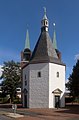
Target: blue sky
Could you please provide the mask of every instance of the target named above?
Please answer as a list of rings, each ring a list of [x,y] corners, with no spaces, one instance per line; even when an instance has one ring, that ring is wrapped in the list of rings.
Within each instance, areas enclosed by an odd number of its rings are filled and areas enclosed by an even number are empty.
[[[4,61],[12,60],[19,61],[20,61],[20,53],[24,48],[25,44],[27,25],[28,27],[30,40],[31,48],[32,51],[37,41],[40,34],[41,22],[42,19],[44,14],[43,7],[45,6],[47,9],[47,16],[49,20],[49,32],[51,39],[53,36],[53,27],[52,25],[55,21],[56,25],[56,31],[57,45],[62,54],[62,60],[66,65],[66,79],[68,78],[70,73],[73,66],[76,62],[75,57],[78,58],[79,56],[79,13],[79,0],[0,0],[0,65],[2,65]]]

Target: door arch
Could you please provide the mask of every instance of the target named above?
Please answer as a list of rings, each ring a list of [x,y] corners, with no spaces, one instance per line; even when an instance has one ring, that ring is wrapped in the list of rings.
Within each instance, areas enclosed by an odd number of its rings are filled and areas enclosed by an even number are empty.
[[[54,107],[56,108],[60,107],[61,101],[60,99],[62,91],[61,90],[57,88],[58,89],[56,89],[52,92],[54,95]]]

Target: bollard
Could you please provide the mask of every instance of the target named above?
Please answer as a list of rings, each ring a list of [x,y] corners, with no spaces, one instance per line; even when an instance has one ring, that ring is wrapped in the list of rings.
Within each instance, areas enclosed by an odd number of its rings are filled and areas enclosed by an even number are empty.
[[[16,115],[17,105],[15,104],[13,104],[12,107],[14,114],[15,115]]]

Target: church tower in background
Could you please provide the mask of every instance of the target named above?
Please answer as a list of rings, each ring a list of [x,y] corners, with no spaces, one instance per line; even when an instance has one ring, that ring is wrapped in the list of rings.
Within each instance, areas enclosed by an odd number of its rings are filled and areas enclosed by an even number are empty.
[[[21,51],[21,68],[25,65],[30,61],[31,55],[30,44],[29,35],[28,28],[26,34],[25,47],[23,51]]]
[[[59,59],[61,60],[61,53],[58,49],[57,47],[56,34],[55,27],[55,23],[53,23],[54,28],[53,39],[53,46],[56,52]]]

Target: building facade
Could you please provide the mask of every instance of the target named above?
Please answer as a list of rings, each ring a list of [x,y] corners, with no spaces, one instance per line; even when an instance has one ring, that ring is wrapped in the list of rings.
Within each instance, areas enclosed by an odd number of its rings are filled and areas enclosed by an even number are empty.
[[[25,64],[26,63],[22,68],[22,95],[23,107],[34,108],[54,108],[58,106],[59,107],[65,107],[65,65],[62,61],[61,58],[61,54],[59,50],[57,49],[56,40],[56,35],[54,30],[53,43],[49,35],[49,22],[46,13],[46,9],[44,9],[44,14],[43,18],[41,22],[41,32],[38,40],[34,49],[34,50],[30,56],[30,57],[29,61],[25,60]]]

